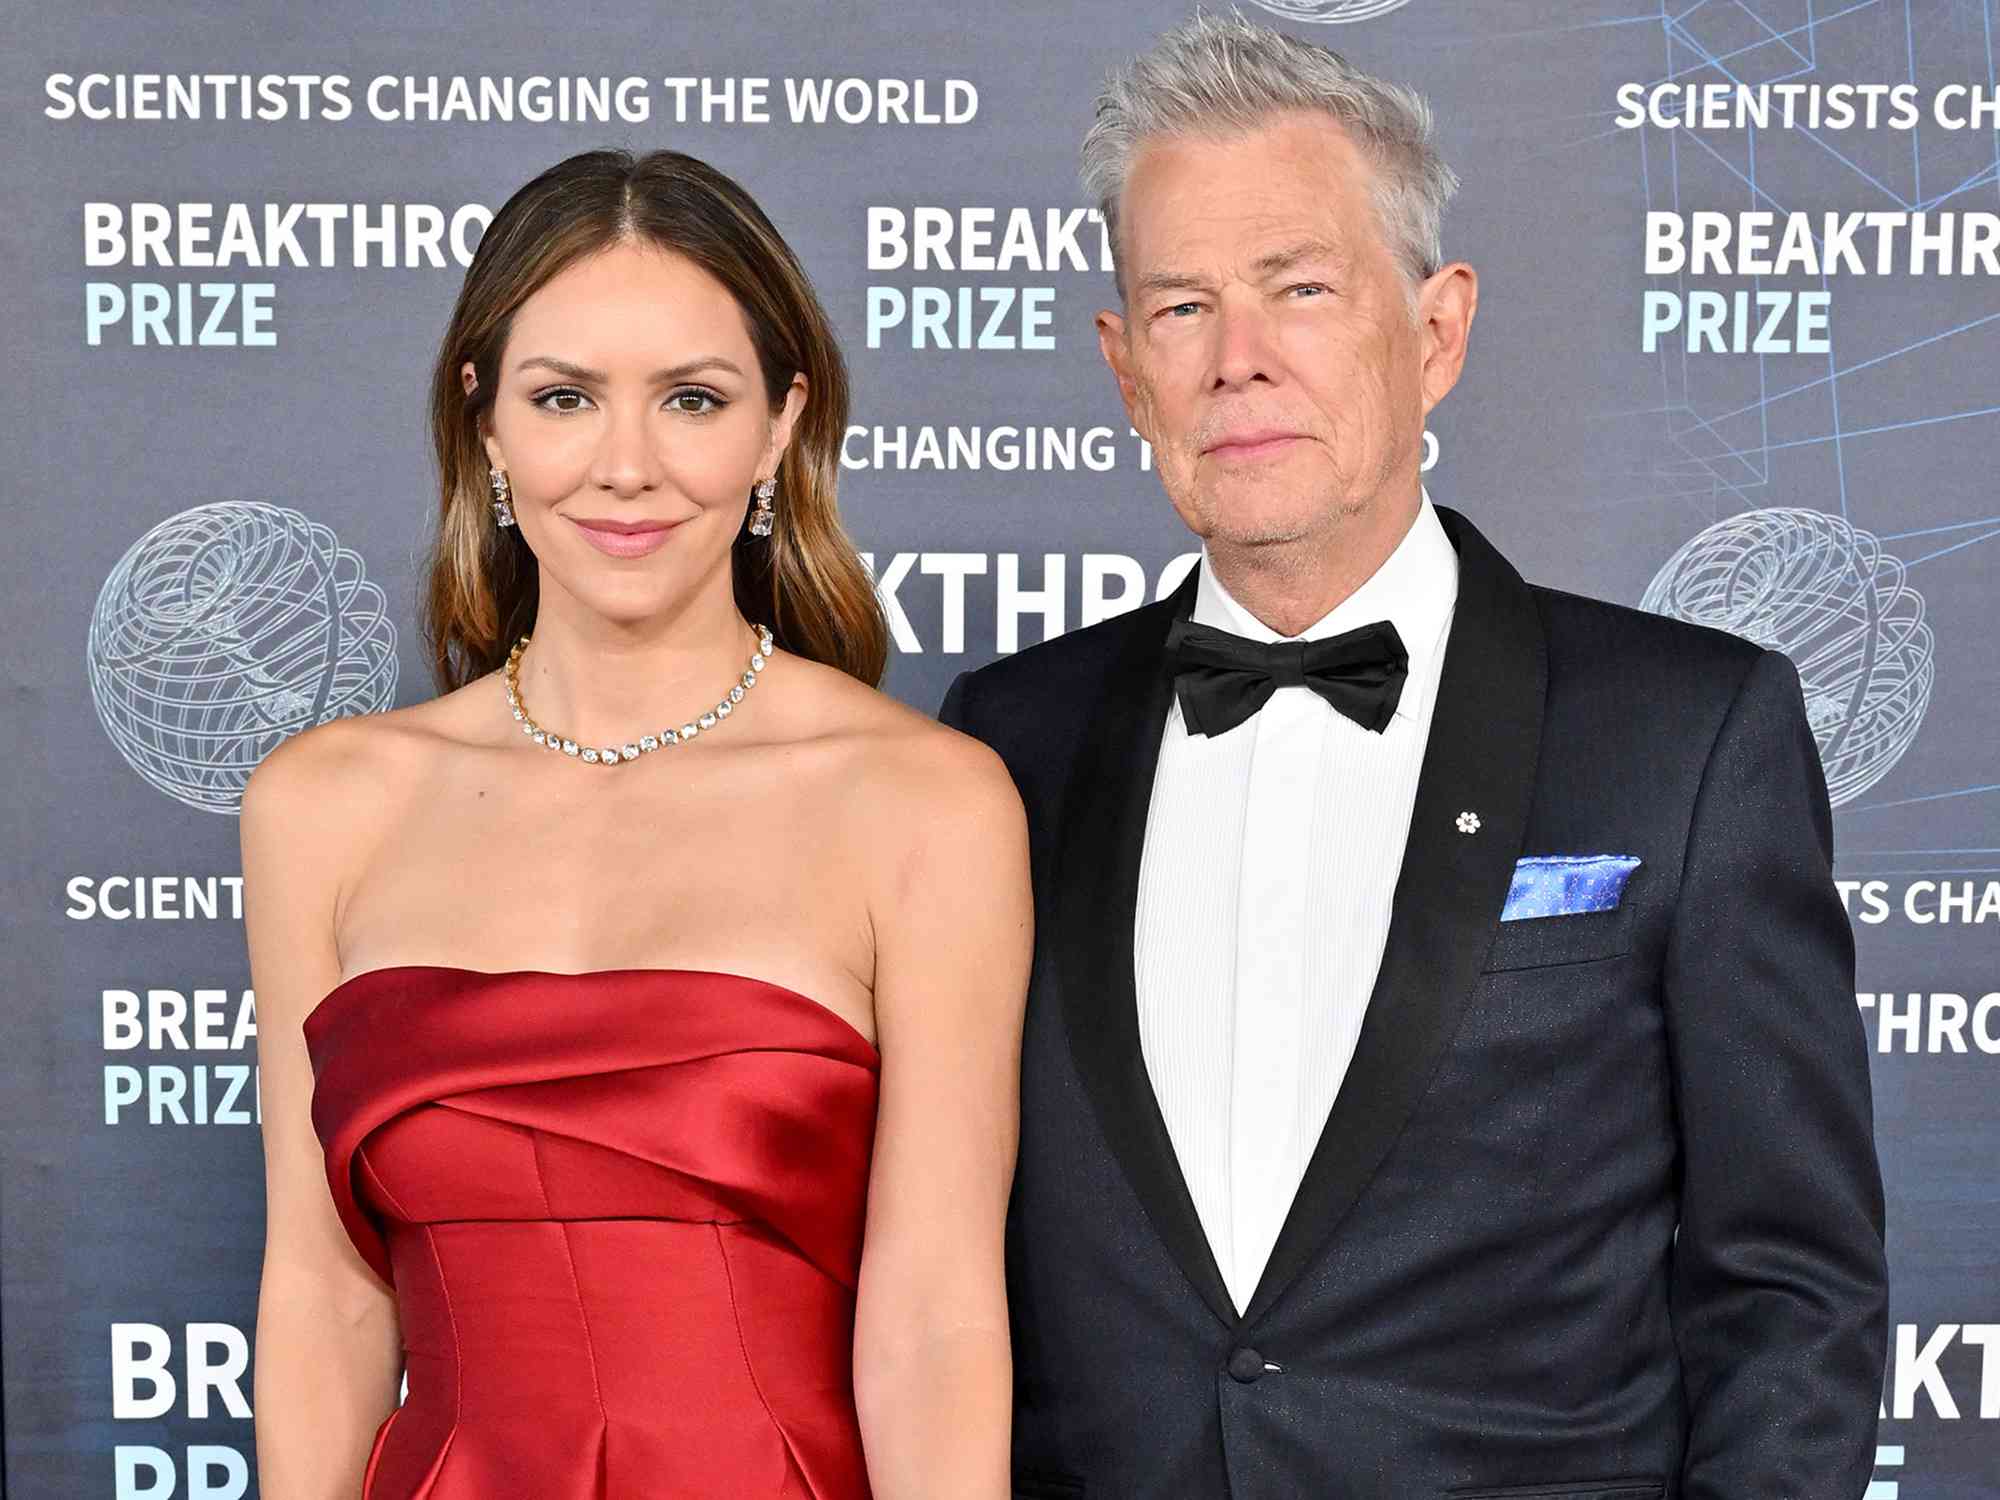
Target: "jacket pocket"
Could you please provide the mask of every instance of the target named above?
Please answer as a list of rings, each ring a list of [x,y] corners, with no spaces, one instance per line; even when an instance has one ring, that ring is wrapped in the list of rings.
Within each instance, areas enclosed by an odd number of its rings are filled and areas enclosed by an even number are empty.
[[[1619,956],[1632,951],[1632,907],[1622,906],[1606,911],[1576,913],[1499,922],[1481,971],[1493,972],[1581,963]],[[1561,1496],[1561,1490],[1547,1492]]]
[[[1454,1488],[1443,1492],[1449,1500],[1664,1500],[1665,1486],[1662,1480],[1638,1478],[1619,1478],[1585,1481],[1566,1481],[1493,1488]]]

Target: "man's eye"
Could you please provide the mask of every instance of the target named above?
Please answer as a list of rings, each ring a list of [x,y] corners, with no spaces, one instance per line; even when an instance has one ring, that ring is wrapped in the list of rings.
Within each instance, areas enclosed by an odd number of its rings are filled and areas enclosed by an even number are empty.
[[[1199,309],[1200,304],[1195,302],[1184,302],[1172,305],[1162,310],[1164,316],[1173,317],[1185,310],[1193,311]]]
[[[1323,293],[1329,290],[1322,284],[1312,283],[1297,284],[1287,289],[1291,292],[1304,292],[1316,294]]]

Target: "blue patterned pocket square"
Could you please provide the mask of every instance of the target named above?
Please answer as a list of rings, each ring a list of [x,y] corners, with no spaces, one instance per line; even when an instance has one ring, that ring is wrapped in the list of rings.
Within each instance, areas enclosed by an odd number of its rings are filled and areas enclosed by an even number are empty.
[[[1552,855],[1520,858],[1515,867],[1512,882],[1501,917],[1502,922],[1616,909],[1629,876],[1642,863],[1638,857],[1618,855]]]

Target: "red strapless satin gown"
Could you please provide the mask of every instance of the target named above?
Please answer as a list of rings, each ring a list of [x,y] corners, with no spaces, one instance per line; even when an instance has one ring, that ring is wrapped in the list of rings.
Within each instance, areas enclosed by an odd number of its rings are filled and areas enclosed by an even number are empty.
[[[312,1113],[337,1210],[360,1253],[396,1290],[408,1372],[408,1399],[378,1430],[364,1480],[365,1500],[633,1500],[678,1496],[868,1500],[850,1373],[854,1301],[879,1068],[876,1050],[842,1018],[796,991],[739,975],[675,969],[492,973],[410,964],[361,973],[335,987],[305,1020],[315,1079]]]

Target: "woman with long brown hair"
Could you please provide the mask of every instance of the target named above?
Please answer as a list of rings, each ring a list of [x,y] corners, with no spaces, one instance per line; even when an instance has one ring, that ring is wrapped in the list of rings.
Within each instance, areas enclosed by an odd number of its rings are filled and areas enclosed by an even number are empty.
[[[246,925],[259,1012],[268,1222],[256,1341],[257,1448],[265,1500],[582,1500],[685,1495],[845,1500],[1005,1496],[1011,1383],[1000,1245],[1017,1131],[1016,1077],[1031,928],[1024,818],[1008,774],[991,753],[879,693],[887,630],[833,501],[848,389],[832,328],[793,252],[736,182],[684,154],[591,152],[557,164],[503,205],[475,254],[438,356],[430,402],[442,503],[424,613],[439,697],[383,715],[338,719],[286,742],[256,770],[242,803]]]

